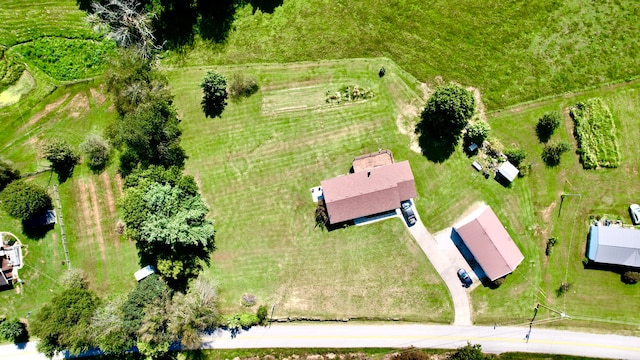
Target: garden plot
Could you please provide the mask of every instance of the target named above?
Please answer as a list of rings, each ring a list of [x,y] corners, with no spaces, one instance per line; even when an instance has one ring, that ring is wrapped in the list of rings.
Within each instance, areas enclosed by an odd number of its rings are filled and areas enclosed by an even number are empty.
[[[262,115],[267,116],[290,112],[316,110],[324,110],[339,107],[337,106],[354,105],[363,102],[374,96],[372,92],[368,89],[355,85],[337,87],[329,83],[323,83],[315,85],[276,90],[266,93],[263,98],[262,105]],[[362,95],[366,92],[366,97]],[[355,92],[356,96],[352,96]]]
[[[593,169],[599,167],[615,168],[619,166],[620,162],[619,147],[616,133],[616,129],[612,115],[607,105],[600,98],[593,98],[584,102],[580,102],[572,108],[570,112],[575,124],[575,135],[578,142],[578,152],[580,155],[582,164],[585,169]]]

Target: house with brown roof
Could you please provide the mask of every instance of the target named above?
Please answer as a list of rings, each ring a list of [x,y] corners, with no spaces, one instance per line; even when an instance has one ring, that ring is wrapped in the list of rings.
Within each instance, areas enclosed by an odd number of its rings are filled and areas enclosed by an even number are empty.
[[[454,229],[461,238],[464,244],[490,281],[496,280],[513,272],[519,264],[523,261],[524,257],[515,243],[510,236],[507,231],[491,208],[488,205],[479,215],[469,222]]]
[[[373,167],[361,166],[362,161],[354,162],[354,173],[333,178],[321,182],[322,193],[330,223],[334,224],[387,212],[400,208],[402,202],[416,197],[416,190],[414,178],[408,161],[394,163],[380,164],[378,160],[368,158],[359,160],[371,161]]]

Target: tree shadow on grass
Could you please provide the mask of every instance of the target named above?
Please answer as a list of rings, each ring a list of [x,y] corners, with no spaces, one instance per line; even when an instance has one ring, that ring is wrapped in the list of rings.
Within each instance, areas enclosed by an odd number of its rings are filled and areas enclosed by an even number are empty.
[[[26,221],[22,221],[22,233],[28,238],[34,240],[39,240],[45,237],[50,230],[54,229],[54,225],[43,225],[31,224]]]
[[[423,155],[429,160],[436,163],[441,163],[451,157],[459,140],[457,138],[439,137],[435,136],[429,132],[422,131],[419,135],[419,144],[422,150]]]

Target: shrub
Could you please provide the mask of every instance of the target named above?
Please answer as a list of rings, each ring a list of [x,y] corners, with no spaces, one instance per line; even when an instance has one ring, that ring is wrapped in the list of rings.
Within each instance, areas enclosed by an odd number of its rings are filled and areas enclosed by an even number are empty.
[[[570,145],[565,142],[558,142],[560,143],[549,144],[544,147],[542,154],[542,159],[547,166],[551,167],[558,166],[560,163],[561,155],[566,152],[570,149]]]
[[[88,289],[88,282],[85,274],[83,270],[76,268],[71,269],[64,272],[60,279],[60,284],[65,288],[69,288]]]
[[[627,271],[623,273],[622,277],[622,281],[627,284],[635,284],[639,282],[640,282],[640,272],[631,271]]]
[[[413,348],[415,347],[411,347],[400,352],[392,355],[391,360],[428,360],[432,358],[423,351],[419,349]]]
[[[239,323],[242,328],[248,328],[252,326],[257,325],[260,323],[259,318],[254,314],[242,313],[239,318]]]
[[[22,220],[26,220],[31,218],[36,215],[44,213],[47,210],[52,208],[52,199],[47,193],[45,189],[35,184],[18,180],[10,183],[0,195],[0,200],[3,208],[12,217]]]
[[[449,355],[447,359],[452,360],[483,360],[487,358],[482,352],[481,344],[472,344],[468,342],[466,346],[458,348],[455,352]]]
[[[465,135],[465,138],[474,143],[478,145],[482,145],[484,141],[488,138],[490,131],[490,127],[488,123],[484,121],[480,120],[475,122],[467,127],[467,131]]]
[[[60,139],[56,139],[46,144],[43,148],[43,156],[51,162],[52,169],[58,176],[60,182],[63,182],[72,175],[73,169],[79,162],[79,156],[72,146],[64,140]]]
[[[492,286],[496,288],[500,286],[505,282],[506,278],[507,277],[501,277],[491,282]]]
[[[80,151],[86,156],[88,167],[95,173],[102,171],[108,163],[110,158],[110,147],[106,140],[104,140],[100,135],[89,135],[80,145]]]
[[[19,340],[23,340],[26,335],[26,326],[20,320],[16,319],[6,320],[0,322],[0,337],[8,341],[12,342],[16,342]]]
[[[552,249],[555,245],[557,243],[557,239],[554,237],[548,239],[546,248],[545,253],[548,256],[550,256]]]
[[[494,158],[499,158],[503,151],[504,147],[500,141],[497,138],[493,137],[487,140],[487,144],[485,149],[488,155]]]
[[[244,294],[241,299],[241,302],[243,306],[250,307],[256,304],[256,296],[252,294]]]
[[[258,323],[261,325],[267,325],[268,323],[268,310],[266,306],[264,305],[260,305],[256,313],[256,315],[258,319]]]
[[[232,99],[237,100],[243,97],[249,97],[254,94],[260,89],[255,78],[253,77],[246,77],[242,74],[235,73],[232,78],[228,89],[229,95]]]
[[[504,154],[507,158],[508,161],[516,167],[520,168],[521,163],[526,159],[526,152],[523,150],[518,148],[512,147],[514,148],[509,148],[503,151]]]
[[[538,138],[542,143],[546,143],[550,138],[558,127],[559,127],[561,118],[561,114],[557,112],[547,112],[539,119],[536,128],[536,133]]]
[[[380,77],[384,77],[384,76],[386,73],[386,69],[383,67],[382,66],[379,70],[378,75]]]
[[[572,285],[571,283],[566,282],[562,282],[558,289],[556,291],[556,295],[559,297],[563,295],[571,289]]]

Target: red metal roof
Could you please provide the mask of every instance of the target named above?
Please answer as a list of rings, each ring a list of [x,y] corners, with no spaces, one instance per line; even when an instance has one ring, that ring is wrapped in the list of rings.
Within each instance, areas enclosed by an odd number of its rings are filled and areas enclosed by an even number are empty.
[[[496,215],[488,206],[479,216],[470,222],[456,229],[467,247],[470,251],[489,279],[492,281],[504,276],[514,271],[517,266],[521,263],[524,257]]]
[[[382,166],[345,175],[322,181],[321,185],[330,223],[334,224],[399,208],[401,201],[416,197],[416,191],[414,179],[408,160],[403,162]]]

